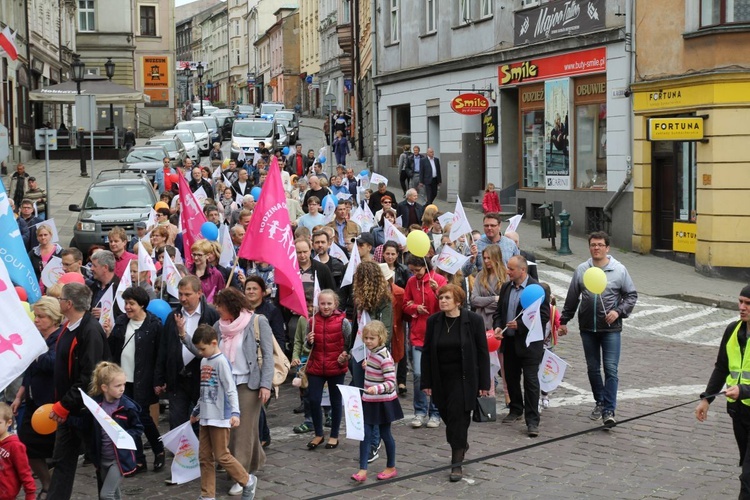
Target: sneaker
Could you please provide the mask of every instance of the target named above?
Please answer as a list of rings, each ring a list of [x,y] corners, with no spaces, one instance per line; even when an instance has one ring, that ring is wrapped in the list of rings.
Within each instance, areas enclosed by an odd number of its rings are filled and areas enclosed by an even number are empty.
[[[256,475],[250,474],[250,478],[248,482],[243,489],[242,493],[241,500],[253,500],[255,496],[257,484],[257,480]]]
[[[525,415],[521,414],[510,413],[504,417],[502,421],[503,424],[510,424],[523,419]]]
[[[411,422],[411,424],[412,428],[420,428],[426,423],[427,417],[426,415],[415,415],[414,419]]]
[[[308,433],[306,432],[311,432],[314,430],[312,425],[311,425],[307,423],[304,423],[300,425],[293,428],[293,432],[297,434]]]
[[[371,447],[368,459],[368,463],[372,463],[373,462],[379,458],[379,454],[377,449],[373,447]]]
[[[598,420],[602,418],[602,412],[603,408],[601,404],[597,402],[595,407],[592,411],[589,417],[590,419],[594,421]]]
[[[546,409],[547,408],[549,408],[550,404],[549,397],[547,396],[543,396],[542,399],[542,407]]]
[[[300,404],[299,406],[293,409],[293,413],[296,414],[300,414],[304,413],[305,409],[304,404]]]
[[[609,429],[615,427],[617,424],[615,417],[613,412],[609,411],[603,411],[602,414],[603,424],[605,428]]]
[[[231,488],[230,489],[228,493],[229,496],[240,496],[243,492],[244,489],[243,486],[236,482],[235,482]]]
[[[426,425],[427,428],[438,428],[440,425],[440,421],[439,417],[431,416],[427,422]]]

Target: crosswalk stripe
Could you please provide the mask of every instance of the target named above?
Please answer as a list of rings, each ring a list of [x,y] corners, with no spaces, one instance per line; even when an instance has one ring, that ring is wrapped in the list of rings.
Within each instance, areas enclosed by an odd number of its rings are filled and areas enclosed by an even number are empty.
[[[643,327],[641,329],[652,332],[687,321],[707,316],[715,312],[715,309],[710,309],[705,309],[694,313],[685,315],[681,315],[671,319]]]
[[[683,330],[676,335],[671,338],[682,340],[686,339],[697,333],[701,333],[707,330],[711,330],[717,327],[725,326],[729,324],[731,320],[724,320],[720,321],[717,321],[701,325]],[[721,333],[723,336],[723,329],[715,331],[717,333]],[[715,333],[713,336],[716,337]]]
[[[679,308],[681,306],[657,306],[656,308],[650,309],[635,312],[629,316],[630,320],[643,317],[655,314],[663,313],[667,313]]]

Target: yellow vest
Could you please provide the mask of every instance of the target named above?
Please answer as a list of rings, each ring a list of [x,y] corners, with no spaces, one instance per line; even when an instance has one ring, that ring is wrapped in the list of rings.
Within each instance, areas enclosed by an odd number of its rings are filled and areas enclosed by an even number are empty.
[[[750,356],[748,356],[748,345],[745,349],[745,356],[742,354],[737,337],[738,332],[743,322],[739,320],[734,330],[727,343],[726,348],[728,359],[729,374],[726,378],[726,386],[732,386],[742,384],[750,384]],[[740,401],[745,405],[750,406],[750,399],[744,399]],[[735,402],[735,400],[727,397],[727,401],[731,402]]]

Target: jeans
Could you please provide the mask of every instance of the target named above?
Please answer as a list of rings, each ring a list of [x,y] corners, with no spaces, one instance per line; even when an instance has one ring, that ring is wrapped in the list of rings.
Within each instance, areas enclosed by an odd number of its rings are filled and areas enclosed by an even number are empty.
[[[587,365],[588,376],[594,397],[597,403],[601,404],[602,410],[614,413],[616,408],[616,400],[618,385],[618,368],[621,346],[621,332],[595,332],[581,331],[581,337]],[[604,380],[602,382],[601,370],[603,358]]]
[[[367,470],[370,447],[369,443],[373,440],[372,435],[377,431],[378,435],[383,439],[385,446],[387,461],[386,467],[395,467],[395,460],[396,444],[391,432],[391,424],[372,425],[365,424],[365,433],[364,440],[360,442],[360,452],[359,461],[361,470]]]
[[[338,389],[337,384],[343,384],[345,376],[344,374],[332,376],[320,376],[308,374],[308,395],[314,428],[316,436],[320,437],[324,435],[323,426],[323,420],[321,408],[321,403],[324,384],[328,383],[331,406],[331,412],[332,422],[330,433],[331,438],[337,439],[339,434],[342,416],[342,400],[341,393]]]
[[[413,402],[415,415],[424,417],[426,416],[440,418],[439,411],[432,401],[420,388],[421,378],[421,362],[422,352],[421,347],[412,347],[413,365],[413,373],[414,393]]]

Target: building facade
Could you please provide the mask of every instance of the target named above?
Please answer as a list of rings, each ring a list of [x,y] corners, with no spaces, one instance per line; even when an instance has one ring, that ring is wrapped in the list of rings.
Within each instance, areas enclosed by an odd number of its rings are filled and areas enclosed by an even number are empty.
[[[228,19],[229,13],[225,4],[218,4],[205,11],[205,17],[201,22],[201,38],[202,60],[206,62],[206,69],[204,73],[203,83],[205,89],[203,96],[214,103],[227,103],[229,84],[229,55],[230,47],[228,41]]]
[[[246,95],[248,54],[247,37],[247,26],[243,19],[248,10],[247,0],[228,0],[229,16],[229,51],[230,65],[229,88],[228,97],[226,102],[227,106],[238,103],[243,103]]]
[[[299,10],[295,8],[289,8],[283,7],[274,12],[277,20],[267,31],[270,55],[270,61],[268,90],[272,101],[284,103],[286,108],[292,108],[299,102],[300,88],[303,82],[300,78],[299,14]]]
[[[320,50],[322,34],[319,30],[320,26],[320,15],[321,9],[326,0],[301,0],[299,8],[300,24],[300,78],[304,79],[301,84],[300,99],[299,103],[302,110],[307,113],[313,113],[320,105],[320,86],[319,75],[321,68],[322,55]]]

